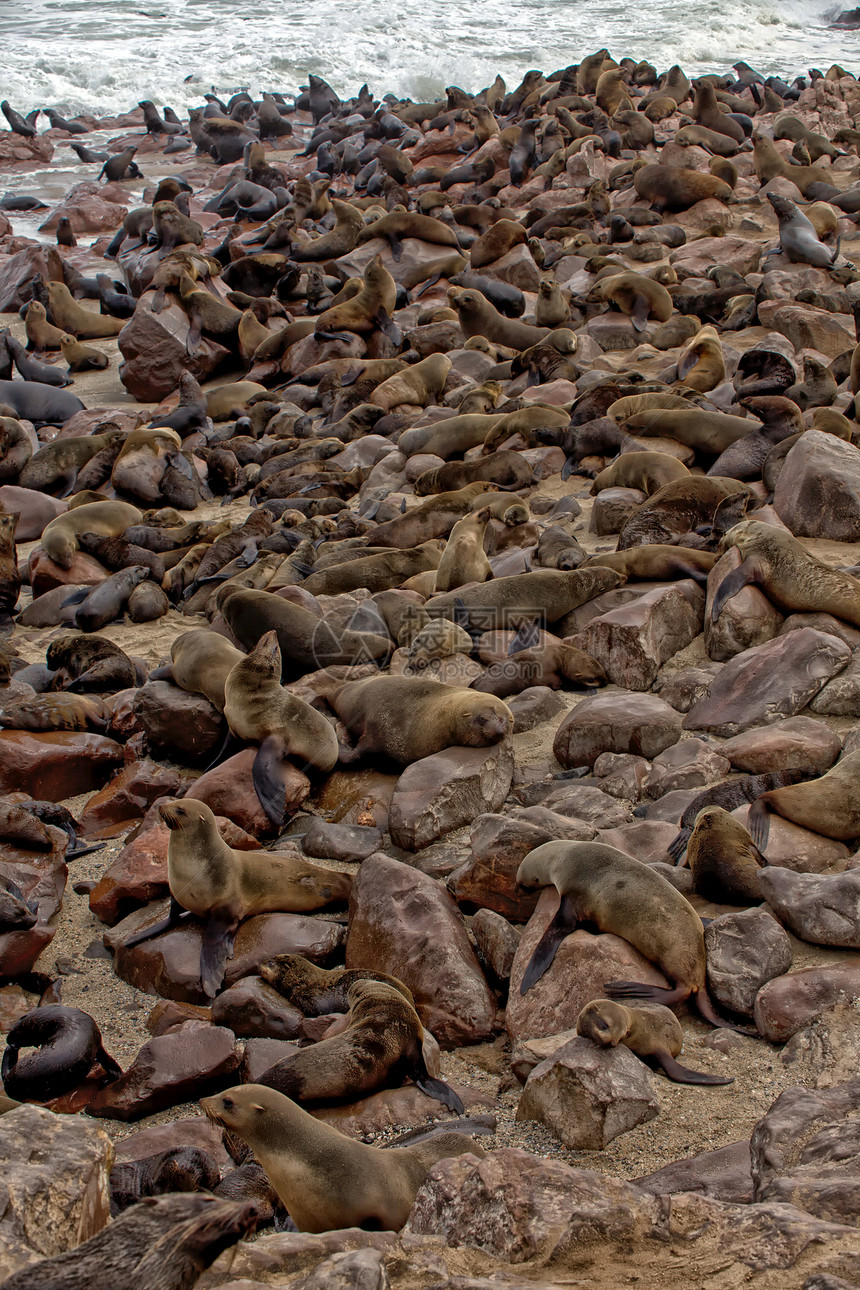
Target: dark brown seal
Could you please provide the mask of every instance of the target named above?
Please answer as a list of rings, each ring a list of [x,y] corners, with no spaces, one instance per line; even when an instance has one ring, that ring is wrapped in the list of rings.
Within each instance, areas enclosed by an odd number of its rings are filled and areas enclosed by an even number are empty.
[[[56,1005],[36,1008],[19,1019],[8,1032],[0,1072],[6,1093],[20,1102],[46,1102],[70,1092],[79,1087],[97,1062],[111,1080],[123,1075],[120,1066],[105,1050],[97,1024],[90,1015],[78,1009]],[[37,1052],[20,1057],[20,1049],[38,1048]]]

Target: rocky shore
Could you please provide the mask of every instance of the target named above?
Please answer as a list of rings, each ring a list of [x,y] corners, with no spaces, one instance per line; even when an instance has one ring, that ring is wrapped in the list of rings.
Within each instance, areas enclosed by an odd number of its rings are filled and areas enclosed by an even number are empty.
[[[419,105],[364,88],[347,102],[314,76],[300,96],[207,98],[187,121],[145,102],[122,118],[21,117],[4,101],[0,235],[0,1029],[4,1036],[0,1286],[101,1283],[152,1258],[137,1280],[154,1287],[437,1290],[624,1285],[839,1289],[860,1285],[857,1182],[860,1030],[860,442],[855,399],[860,389],[860,81],[837,66],[784,83],[745,66],[699,81],[598,52],[563,70]],[[357,1004],[308,1008],[272,984],[277,955],[395,979],[421,1019],[425,1067],[463,1103],[463,1120],[396,1066],[370,1095],[309,1099],[306,1110],[350,1139],[389,1150],[434,1123],[472,1135],[472,1147],[430,1166],[402,1230],[291,1231],[282,1197],[239,1142],[200,1110],[199,1099],[250,1083],[345,1030]],[[636,945],[645,917],[625,909],[629,939],[582,915],[536,984],[522,992],[528,967],[559,906],[558,889],[528,890],[516,880],[523,858],[546,842],[608,844],[666,884],[665,941],[678,895],[702,919],[712,1024],[695,986],[673,1007],[683,1032],[682,1067],[730,1083],[678,1083],[623,1043],[603,1047],[576,1030],[582,1010],[620,980],[667,993],[677,982]],[[140,940],[168,911],[178,839],[162,808],[187,798],[209,807],[236,866],[295,867],[314,900],[275,902],[234,918],[213,987],[207,913]],[[81,1070],[75,1030],[100,1040]],[[76,177],[58,202],[52,172]]]

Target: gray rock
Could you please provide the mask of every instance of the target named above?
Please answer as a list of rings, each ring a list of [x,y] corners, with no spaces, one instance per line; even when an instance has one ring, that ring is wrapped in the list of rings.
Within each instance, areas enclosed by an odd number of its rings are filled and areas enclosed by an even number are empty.
[[[681,719],[678,713],[661,699],[649,694],[617,692],[585,698],[561,722],[554,737],[553,752],[563,767],[592,765],[602,752],[631,753],[651,759],[678,741],[681,731]]]
[[[772,915],[763,909],[751,909],[740,912],[725,914],[711,922],[705,930],[708,990],[716,1002],[732,1012],[752,1017],[756,997],[763,984],[790,970],[792,959],[791,943],[788,935]]]
[[[735,1203],[749,1203],[753,1196],[753,1186],[750,1168],[750,1145],[748,1139],[714,1150],[705,1152],[673,1162],[653,1173],[631,1180],[638,1187],[656,1196],[692,1192]]]
[[[860,872],[854,870],[832,875],[796,873],[786,869],[768,866],[760,875],[760,887],[763,895],[780,919],[801,939],[814,944],[838,946],[848,948],[860,948]]]
[[[839,756],[842,746],[841,738],[823,722],[804,716],[796,716],[766,727],[748,730],[730,739],[720,746],[720,753],[729,759],[734,769],[753,774],[812,766],[820,775],[829,769]]]
[[[413,763],[402,773],[395,787],[389,810],[389,831],[394,844],[410,851],[416,851],[455,829],[470,823],[481,813],[499,810],[510,789],[514,764],[512,751],[508,740],[489,748],[452,747]]]
[[[693,641],[702,629],[704,598],[700,588],[691,580],[660,587],[592,621],[582,634],[582,647],[601,664],[610,680],[623,688],[638,691],[649,690],[662,664]]]
[[[811,430],[805,433],[789,451],[776,485],[773,504],[779,517],[795,535],[854,543],[860,534],[860,451],[853,445],[821,431]]]

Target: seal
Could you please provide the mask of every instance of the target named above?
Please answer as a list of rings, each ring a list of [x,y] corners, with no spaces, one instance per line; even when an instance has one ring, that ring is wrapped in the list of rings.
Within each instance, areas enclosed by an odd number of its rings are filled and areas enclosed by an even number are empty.
[[[533,326],[508,317],[498,311],[488,299],[476,290],[450,287],[448,291],[449,302],[456,311],[465,337],[482,336],[492,343],[501,345],[519,352],[536,344],[551,334],[551,328]]]
[[[22,469],[19,479],[20,486],[39,492],[58,493],[66,497],[73,492],[78,474],[100,451],[113,445],[124,437],[118,428],[106,428],[103,433],[57,439],[41,448],[33,455]]]
[[[11,623],[11,618],[20,592],[21,580],[16,557],[15,534],[17,516],[0,511],[0,626],[6,626],[7,630]]]
[[[726,379],[725,361],[719,336],[714,327],[708,326],[702,328],[683,349],[678,361],[678,378],[688,388],[701,393],[706,393],[714,389]]]
[[[285,1095],[259,1084],[247,1084],[201,1100],[201,1108],[211,1118],[249,1144],[299,1231],[318,1232],[354,1227],[376,1230],[398,1230],[405,1224],[417,1192],[432,1165],[438,1160],[466,1153],[483,1156],[482,1149],[461,1133],[443,1133],[409,1147],[382,1149],[353,1140],[309,1114]]]
[[[151,570],[141,565],[133,565],[112,574],[101,583],[83,592],[73,592],[66,604],[79,602],[74,617],[75,626],[86,632],[94,633],[121,617],[134,589],[149,578]]]
[[[666,484],[689,476],[690,472],[677,458],[661,452],[642,451],[622,454],[595,476],[590,492],[593,497],[606,488],[619,487],[638,489],[650,496]]]
[[[232,850],[222,839],[210,807],[194,799],[186,798],[161,804],[158,811],[171,833],[168,849],[168,878],[171,894],[170,910],[164,919],[141,930],[124,943],[129,948],[179,924],[189,912],[205,921],[200,963],[202,988],[208,997],[213,998],[221,984],[239,923],[253,914],[278,911],[299,913],[317,910],[333,902],[346,900],[352,885],[352,876],[310,864],[290,855]]]
[[[614,552],[606,552],[587,558],[578,568],[585,569],[597,566],[611,568],[622,574],[630,581],[661,581],[690,578],[700,583],[706,583],[708,575],[719,557],[717,553],[678,546],[655,543]]]
[[[500,700],[463,687],[444,685],[436,680],[388,675],[349,682],[335,689],[328,697],[328,701],[358,743],[349,753],[341,749],[340,762],[347,764],[369,755],[380,756],[404,766],[452,746],[467,747],[487,747],[498,743],[512,734],[513,718],[509,708]]]
[[[35,382],[0,380],[0,404],[4,405],[4,413],[9,416],[9,410],[16,417],[32,422],[37,430],[46,425],[62,425],[77,412],[84,410],[84,404],[79,398],[65,390]]]
[[[558,621],[573,610],[606,591],[613,590],[625,581],[624,576],[611,569],[595,567],[589,569],[561,570],[545,569],[493,579],[482,585],[432,597],[423,607],[431,617],[447,617],[463,626],[470,624],[481,631],[505,629],[540,620],[549,624]]]
[[[655,408],[634,413],[623,418],[623,425],[632,436],[665,436],[697,451],[718,456],[737,440],[760,428],[758,421],[749,418],[704,410],[687,401],[687,407]]]
[[[272,822],[282,828],[284,821],[285,781],[285,761],[292,761],[321,772],[331,771],[338,759],[338,740],[331,723],[310,705],[281,687],[282,659],[276,631],[269,631],[263,635],[249,654],[236,663],[227,676],[224,687],[224,713],[231,731],[239,739],[260,744],[252,770],[254,786],[261,804]]]
[[[384,983],[398,990],[409,1002],[415,1003],[410,990],[397,978],[367,969],[321,968],[302,956],[295,954],[281,954],[261,964],[258,969],[259,975],[289,1002],[307,1017],[324,1016],[331,1013],[344,1013],[349,1009],[348,992],[356,982],[368,980]]]
[[[659,1005],[647,1007],[627,1007],[609,999],[599,999],[589,1002],[577,1016],[576,1032],[601,1047],[614,1047],[621,1043],[643,1060],[656,1062],[672,1081],[680,1083],[715,1086],[733,1083],[733,1079],[690,1070],[675,1061],[683,1046],[683,1033],[679,1021],[669,1008]]]
[[[434,493],[457,491],[468,485],[481,481],[492,485],[515,489],[527,487],[535,482],[534,470],[518,451],[498,451],[487,456],[468,461],[452,461],[423,472],[412,485],[417,496],[424,496]]]
[[[634,187],[638,196],[648,200],[655,211],[664,212],[678,212],[687,210],[700,201],[711,198],[727,204],[733,200],[732,189],[722,180],[712,174],[661,163],[642,166],[634,173]]]
[[[110,1080],[117,1080],[123,1073],[121,1067],[105,1050],[98,1026],[90,1015],[80,1010],[59,1005],[47,1005],[32,1010],[16,1021],[7,1034],[0,1074],[6,1094],[20,1102],[47,1102],[75,1090],[98,1062]],[[21,1057],[20,1049],[38,1049]]]
[[[33,454],[33,446],[26,431],[18,419],[10,416],[0,416],[0,483],[5,480],[18,481],[20,474]],[[12,487],[14,492],[18,492],[13,483],[4,487],[2,495],[8,496],[7,487]],[[23,502],[27,500],[26,495],[21,494],[19,501]],[[5,501],[4,506],[8,509],[15,509],[9,507]],[[36,502],[35,496],[29,500]],[[22,536],[19,540],[26,540]]]
[[[187,692],[204,695],[220,712],[224,710],[226,681],[230,671],[246,657],[221,634],[207,629],[196,629],[177,636],[171,646],[171,665],[150,674],[150,679],[169,679]]]
[[[120,1280],[159,1290],[188,1290],[223,1251],[256,1229],[257,1212],[253,1204],[239,1203],[202,1194],[172,1194],[141,1200],[86,1242],[56,1257],[26,1266],[4,1282],[4,1290],[45,1290],[62,1285],[63,1290],[113,1290]]]
[[[64,334],[62,329],[54,326],[47,321],[47,313],[44,307],[39,301],[32,300],[27,307],[25,318],[25,328],[28,342],[27,348],[40,352],[48,350],[58,350],[61,346],[61,340]]]
[[[778,249],[785,254],[792,263],[800,262],[823,268],[831,268],[839,256],[841,237],[832,250],[821,243],[812,221],[803,214],[794,202],[770,191],[767,195],[778,219],[780,244]]]
[[[761,793],[751,807],[747,822],[754,845],[763,853],[766,849],[769,831],[769,813],[774,812],[793,823],[827,837],[841,841],[851,841],[860,835],[860,751],[843,756],[824,776]]]
[[[270,1067],[259,1079],[260,1084],[273,1088],[300,1103],[314,1102],[355,1101],[383,1088],[400,1087],[406,1077],[428,1095],[460,1115],[465,1110],[461,1099],[444,1081],[434,1078],[427,1069],[423,1052],[424,1030],[414,1006],[399,989],[385,982],[366,978],[353,982],[347,992],[349,1012],[345,1029],[293,1054]]]
[[[702,525],[713,525],[720,507],[732,506],[734,516],[743,514],[753,495],[749,485],[727,476],[690,476],[665,485],[639,506],[620,528],[617,551],[649,544],[672,544],[674,540]]]
[[[67,334],[62,334],[60,346],[63,358],[67,365],[70,372],[108,369],[110,362],[108,356],[94,347],[86,345]]]
[[[630,316],[633,328],[638,332],[643,332],[650,316],[661,322],[667,322],[674,310],[673,300],[667,289],[660,283],[643,275],[629,271],[601,278],[588,294],[588,301],[603,301],[615,306],[618,310]]]
[[[220,1182],[220,1171],[213,1157],[199,1147],[173,1147],[141,1159],[115,1164],[110,1175],[110,1195],[111,1216],[115,1217],[145,1197],[153,1197],[169,1192],[213,1192]]]
[[[716,902],[748,906],[762,900],[757,880],[759,869],[766,864],[765,858],[754,844],[748,830],[727,811],[715,804],[700,811],[687,845],[687,862],[693,875],[695,889],[700,896]]]
[[[752,803],[763,793],[792,784],[815,778],[817,773],[814,769],[801,767],[755,775],[740,776],[712,786],[696,796],[682,814],[679,832],[666,850],[677,864],[681,862],[698,815],[706,807],[716,805],[731,811],[745,803]]]
[[[825,612],[860,627],[860,580],[826,564],[811,553],[788,531],[755,519],[738,523],[725,534],[722,545],[725,550],[735,546],[743,557],[741,565],[727,574],[715,592],[711,608],[711,621],[716,622],[726,601],[748,585],[758,585],[778,608],[791,612]]]
[[[381,255],[376,255],[365,268],[362,289],[350,299],[334,305],[320,314],[317,320],[314,335],[319,339],[344,339],[350,339],[354,335],[369,335],[378,330],[383,332],[394,344],[399,344],[402,338],[400,331],[393,319],[396,304],[397,286],[392,276],[384,264]]]
[[[447,536],[456,521],[469,511],[474,504],[480,507],[482,497],[493,492],[493,484],[488,481],[477,481],[460,489],[429,496],[426,500],[393,519],[380,524],[374,529],[373,540],[376,545],[396,547],[402,549],[415,546],[426,540]],[[512,496],[509,501],[522,505],[519,498]]]
[[[407,579],[423,572],[436,572],[443,554],[441,542],[434,539],[412,549],[387,550],[343,561],[328,568],[322,568],[310,574],[301,586],[312,595],[336,595],[364,588],[374,593],[400,586]]]
[[[455,524],[450,534],[436,572],[435,591],[441,593],[450,591],[467,583],[481,583],[493,578],[493,571],[484,547],[484,539],[487,525],[493,517],[489,507],[485,507],[466,516]]]
[[[104,501],[84,505],[73,508],[49,522],[42,534],[41,546],[47,556],[62,568],[67,569],[71,568],[75,552],[78,548],[81,533],[94,533],[112,537],[122,535],[128,527],[141,523],[143,515],[137,508],[128,503],[117,501]]]
[[[517,884],[526,889],[555,885],[560,897],[559,909],[543,935],[523,975],[520,990],[524,995],[550,968],[561,941],[581,922],[593,923],[602,931],[621,936],[659,968],[674,985],[671,989],[633,982],[610,982],[603,985],[610,999],[642,999],[668,1006],[692,998],[702,1017],[718,1027],[740,1029],[718,1017],[707,993],[704,933],[700,918],[686,898],[655,869],[604,843],[548,842],[530,851],[518,867]]]
[[[87,309],[76,301],[64,283],[52,281],[47,284],[48,305],[54,325],[60,327],[64,333],[68,333],[79,339],[89,340],[116,337],[126,324],[124,319],[113,318]]]
[[[592,687],[606,683],[606,675],[602,666],[586,652],[559,639],[536,631],[535,624],[525,624],[514,636],[509,645],[507,658],[491,661],[485,672],[473,682],[471,688],[478,692],[493,694],[502,700],[533,686],[545,686],[552,689],[562,688],[566,683]],[[532,643],[537,634],[537,643]]]
[[[134,664],[118,645],[97,634],[89,635],[63,635],[51,641],[46,650],[46,662],[49,669],[55,673],[52,683],[54,689],[73,688],[80,692],[88,690],[111,689],[111,693],[138,684],[139,680]]]

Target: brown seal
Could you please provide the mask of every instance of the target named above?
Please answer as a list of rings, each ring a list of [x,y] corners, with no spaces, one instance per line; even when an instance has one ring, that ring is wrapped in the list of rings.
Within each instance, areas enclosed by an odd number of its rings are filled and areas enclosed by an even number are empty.
[[[221,1253],[255,1230],[258,1216],[253,1204],[239,1204],[205,1194],[174,1194],[144,1199],[108,1224],[97,1235],[65,1253],[25,1267],[4,1282],[4,1290],[49,1290],[60,1285],[65,1290],[114,1290],[119,1280],[156,1290],[188,1290]]]
[[[614,552],[602,553],[588,558],[578,568],[583,569],[599,566],[614,569],[632,581],[667,581],[671,579],[691,578],[702,584],[719,557],[717,553],[677,546],[656,543]]]
[[[661,322],[665,322],[671,317],[674,307],[672,298],[666,287],[653,279],[631,271],[627,271],[600,279],[588,294],[589,301],[603,301],[613,305],[622,312],[630,316],[633,328],[638,332],[643,331],[650,316]]]
[[[469,511],[474,504],[480,507],[484,495],[494,493],[494,485],[489,481],[479,480],[460,489],[429,496],[426,500],[392,520],[380,524],[374,529],[373,540],[376,545],[396,547],[401,549],[412,547],[432,538],[447,536],[456,521]],[[510,496],[511,503],[520,503],[518,496]]]
[[[655,869],[606,844],[557,841],[544,844],[529,852],[518,868],[517,883],[524,888],[555,886],[560,898],[559,909],[543,935],[525,971],[520,988],[524,995],[551,966],[560,943],[581,921],[595,924],[602,931],[621,936],[656,966],[675,985],[669,989],[633,982],[609,982],[603,986],[611,999],[641,999],[669,1006],[692,997],[701,1015],[715,1025],[738,1029],[718,1017],[707,994],[704,933],[700,917],[684,896]]]
[[[0,698],[0,727],[38,732],[62,730],[90,730],[104,732],[108,721],[108,713],[102,700],[68,692],[36,694],[24,697],[13,692],[8,698]]]
[[[63,334],[61,338],[60,349],[70,372],[107,369],[111,363],[108,356],[94,347],[84,344],[71,335]]]
[[[122,535],[128,527],[140,523],[143,518],[141,511],[128,503],[117,501],[103,501],[75,507],[50,522],[42,533],[41,546],[47,556],[61,567],[67,569],[71,567],[80,533],[94,533],[110,537]]]
[[[685,211],[698,202],[708,198],[714,198],[728,204],[733,198],[732,189],[724,182],[712,174],[656,162],[642,167],[635,172],[634,185],[637,195],[649,201],[656,211]]]
[[[312,595],[336,595],[364,588],[372,592],[378,592],[399,586],[407,579],[420,573],[436,570],[442,557],[442,544],[436,539],[432,539],[415,548],[386,550],[339,563],[310,574],[301,585]]]
[[[7,1034],[1,1069],[4,1091],[19,1102],[46,1102],[70,1092],[79,1087],[97,1062],[112,1081],[122,1076],[122,1069],[103,1046],[101,1033],[93,1017],[79,1009],[56,1005],[36,1007],[17,1020]],[[21,1055],[21,1050],[37,1050]]]
[[[687,401],[687,407],[645,410],[623,417],[623,424],[630,434],[640,436],[666,436],[700,452],[718,455],[739,439],[760,428],[760,423],[753,419],[702,409]]]
[[[480,291],[450,287],[448,293],[448,299],[457,313],[465,338],[480,336],[493,343],[518,351],[526,349],[536,344],[551,334],[551,328],[532,326],[507,317],[498,311]]]
[[[363,276],[363,286],[357,295],[324,311],[317,319],[314,333],[318,338],[329,339],[342,337],[345,332],[348,338],[355,334],[368,336],[379,329],[395,343],[400,343],[401,334],[392,317],[395,309],[397,288],[394,279],[384,264],[381,255],[376,255],[366,267]]]
[[[17,564],[15,540],[15,533],[17,518],[14,514],[0,512],[0,624],[9,624],[20,592],[21,579]]]
[[[576,1025],[577,1033],[601,1047],[614,1047],[621,1043],[642,1059],[655,1061],[672,1081],[681,1083],[713,1086],[731,1084],[733,1079],[690,1070],[675,1061],[683,1046],[683,1034],[679,1021],[669,1008],[659,1005],[640,1007],[628,1007],[609,999],[596,999],[587,1004],[578,1015]]]
[[[253,766],[253,781],[259,800],[270,820],[280,827],[284,822],[284,786],[285,760],[296,762],[302,767],[325,772],[332,770],[338,759],[338,741],[331,723],[311,706],[281,686],[282,660],[276,632],[270,631],[262,636],[250,653],[235,664],[225,680],[223,710],[231,731],[238,739],[260,744]]]
[[[415,1003],[412,994],[402,982],[391,976],[366,969],[349,969],[342,967],[324,969],[298,954],[281,954],[261,964],[258,969],[258,974],[290,1003],[307,1017],[324,1016],[331,1013],[345,1013],[348,1009],[348,990],[358,981],[368,980],[382,982],[394,987],[409,1001]]]
[[[482,481],[490,484],[514,489],[527,487],[535,482],[534,470],[520,452],[503,450],[469,461],[453,461],[423,472],[414,483],[414,492],[418,496],[459,490],[470,484]]]
[[[756,174],[762,187],[778,177],[786,178],[797,187],[804,196],[813,185],[822,183],[832,190],[829,172],[813,165],[790,165],[776,149],[772,140],[756,131],[753,135],[753,158]]]
[[[50,312],[55,325],[79,339],[97,339],[117,336],[126,324],[126,320],[115,318],[89,310],[75,300],[65,283],[50,281],[47,286],[47,290]]]
[[[353,982],[347,993],[349,1012],[345,1028],[276,1063],[259,1078],[259,1083],[275,1089],[299,1103],[316,1102],[355,1101],[384,1088],[399,1087],[407,1077],[424,1092],[460,1115],[464,1109],[461,1099],[444,1081],[434,1078],[427,1069],[423,1052],[424,1030],[412,1002],[396,987],[384,982],[365,978]]]
[[[370,396],[369,402],[388,412],[403,405],[425,408],[429,403],[434,403],[441,397],[451,366],[451,360],[442,354],[432,354],[417,363],[394,374],[379,384]]]
[[[594,496],[606,488],[617,487],[638,489],[650,496],[666,484],[689,476],[690,472],[677,458],[661,452],[642,451],[622,454],[595,476],[590,492]]]
[[[689,342],[682,350],[678,360],[678,378],[687,387],[701,393],[706,393],[714,389],[726,379],[726,369],[720,338],[713,326],[704,326]]]
[[[617,546],[618,552],[646,544],[672,544],[675,539],[702,525],[713,524],[720,508],[732,507],[733,519],[743,515],[753,495],[748,485],[735,479],[719,476],[690,476],[665,485],[637,508],[621,527]]]
[[[151,1197],[170,1192],[213,1192],[220,1182],[220,1171],[213,1157],[199,1147],[173,1147],[143,1158],[115,1164],[110,1175],[110,1201],[112,1218],[116,1216],[145,1197]]]
[[[349,682],[334,690],[328,700],[349,731],[358,741],[351,753],[341,752],[341,762],[350,762],[366,755],[382,756],[404,766],[450,747],[487,747],[498,743],[510,735],[513,724],[512,714],[504,702],[463,687],[444,685],[435,680],[390,675]]]
[[[34,300],[29,303],[25,316],[25,328],[28,342],[27,348],[40,352],[48,350],[57,350],[61,348],[61,343],[64,333],[62,329],[52,325],[47,320],[47,313],[44,307],[40,302]]]
[[[312,1116],[284,1095],[258,1084],[246,1084],[200,1101],[205,1113],[228,1130],[239,1135],[251,1147],[299,1231],[318,1232],[354,1227],[398,1231],[406,1222],[417,1192],[432,1165],[442,1158],[469,1153],[482,1157],[482,1149],[461,1133],[444,1133],[410,1147],[381,1149],[353,1140]]]
[[[703,898],[717,902],[747,906],[757,903],[762,899],[758,884],[758,871],[767,862],[754,843],[747,829],[724,808],[714,805],[700,811],[687,845],[687,862],[693,875],[695,889]]]
[[[545,686],[556,690],[567,684],[577,684],[590,687],[606,683],[606,676],[602,665],[584,651],[553,636],[535,632],[534,624],[527,623],[510,639],[505,659],[494,658],[483,674],[474,681],[471,688],[477,692],[493,694],[502,700],[532,686]]]
[[[467,583],[484,582],[494,577],[484,546],[484,538],[487,525],[493,516],[488,506],[469,514],[455,524],[450,534],[442,557],[436,570],[435,591],[441,593],[450,591]]]
[[[860,627],[860,580],[822,562],[788,531],[759,521],[749,520],[737,524],[726,533],[722,544],[725,549],[736,547],[743,558],[741,565],[727,574],[714,595],[710,619],[716,621],[726,601],[748,585],[758,585],[778,608],[788,611],[807,612],[825,612]]]
[[[27,462],[20,474],[19,483],[22,487],[41,492],[61,492],[65,496],[71,493],[75,485],[78,474],[99,452],[116,444],[123,436],[119,428],[107,424],[102,433],[58,439],[40,448]]]
[[[773,811],[795,824],[827,837],[842,841],[852,841],[860,836],[860,751],[845,755],[822,777],[762,793],[751,806],[747,822],[752,840],[762,853],[766,849],[769,830],[769,812]]]
[[[352,882],[351,876],[312,865],[293,855],[233,850],[222,840],[211,808],[195,799],[185,798],[161,804],[159,811],[170,832],[168,852],[168,878],[172,900],[167,917],[135,934],[124,943],[127,948],[143,942],[179,924],[187,910],[205,921],[200,964],[202,988],[208,997],[214,997],[223,979],[226,963],[232,955],[235,933],[240,921],[255,914],[278,911],[301,913],[312,911],[348,897]]]
[[[486,584],[433,597],[424,606],[430,616],[451,618],[465,626],[468,620],[482,630],[506,629],[537,620],[552,623],[604,592],[615,589],[625,581],[624,576],[608,568],[596,568],[569,570],[544,569],[493,579]]]
[[[169,679],[189,693],[203,694],[220,712],[224,711],[226,679],[233,667],[244,659],[244,655],[223,636],[208,629],[197,629],[177,635],[171,646],[171,666],[159,670],[160,676],[150,673],[151,679]]]
[[[134,664],[119,646],[98,634],[63,635],[51,641],[46,651],[46,664],[56,674],[53,680],[53,689],[62,688],[79,692],[108,690],[112,692],[138,684],[139,680]]]

